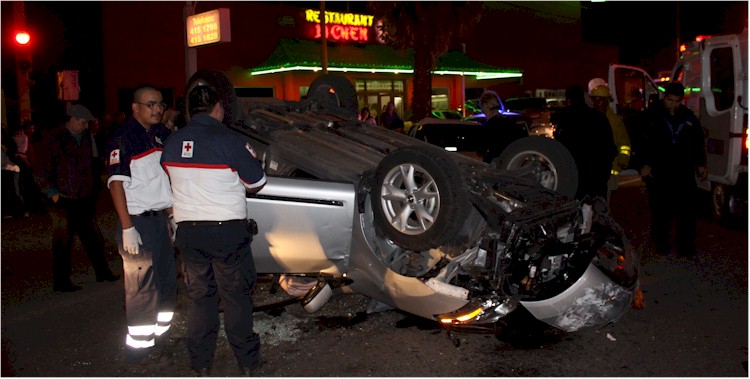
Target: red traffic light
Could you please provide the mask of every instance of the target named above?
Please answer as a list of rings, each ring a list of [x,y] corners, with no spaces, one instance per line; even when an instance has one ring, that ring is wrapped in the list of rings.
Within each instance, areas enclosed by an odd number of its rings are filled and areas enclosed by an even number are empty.
[[[17,43],[21,45],[27,45],[30,41],[30,36],[27,32],[21,31],[22,32],[17,32],[15,38]]]

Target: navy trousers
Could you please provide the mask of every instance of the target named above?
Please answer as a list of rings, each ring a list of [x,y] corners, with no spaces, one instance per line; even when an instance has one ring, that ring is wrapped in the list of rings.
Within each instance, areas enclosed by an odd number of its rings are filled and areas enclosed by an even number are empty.
[[[212,225],[194,225],[189,222],[183,222],[178,225],[176,242],[185,267],[185,281],[190,302],[188,308],[188,334],[187,345],[193,369],[211,368],[214,355],[220,326],[219,311],[219,297],[222,302],[226,335],[239,365],[243,367],[254,367],[260,360],[260,339],[253,329],[253,314],[252,293],[257,276],[250,248],[252,237],[244,220]]]

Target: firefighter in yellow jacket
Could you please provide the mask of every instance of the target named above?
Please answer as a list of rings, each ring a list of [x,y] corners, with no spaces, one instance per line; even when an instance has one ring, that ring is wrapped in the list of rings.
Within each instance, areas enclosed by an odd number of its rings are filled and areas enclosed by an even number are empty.
[[[618,176],[620,172],[628,167],[630,158],[631,149],[631,145],[629,137],[623,121],[614,111],[609,105],[612,100],[607,84],[599,84],[590,90],[589,96],[592,101],[593,107],[606,115],[611,127],[615,144],[618,149],[618,154],[613,161],[610,179],[608,183],[607,202],[609,202],[611,195],[611,191],[618,188]]]

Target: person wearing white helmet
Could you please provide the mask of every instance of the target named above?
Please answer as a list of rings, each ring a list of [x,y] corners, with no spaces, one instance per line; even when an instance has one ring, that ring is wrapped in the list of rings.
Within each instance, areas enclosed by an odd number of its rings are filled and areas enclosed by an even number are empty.
[[[615,158],[612,163],[611,175],[608,184],[607,199],[607,203],[609,203],[612,191],[618,189],[618,177],[621,171],[627,168],[629,164],[631,152],[631,142],[626,128],[622,119],[617,115],[609,104],[612,99],[608,86],[605,84],[600,84],[590,89],[589,93],[592,103],[592,107],[603,113],[607,118],[611,127],[615,145],[617,146],[618,154]],[[589,82],[589,86],[599,78],[596,78]]]
[[[588,91],[590,94],[593,90],[593,89],[599,86],[603,86],[607,87],[608,85],[606,81],[604,79],[600,78],[592,78],[588,83]]]

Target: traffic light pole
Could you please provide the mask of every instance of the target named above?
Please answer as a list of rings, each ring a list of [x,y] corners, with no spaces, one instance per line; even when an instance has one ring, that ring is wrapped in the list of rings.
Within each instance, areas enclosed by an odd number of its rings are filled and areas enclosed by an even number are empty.
[[[19,105],[19,118],[20,124],[31,119],[31,111],[29,87],[29,72],[31,69],[31,53],[29,43],[23,45],[19,43],[15,51],[15,61],[17,77],[18,107]],[[17,30],[24,30],[26,26],[25,23],[24,1],[13,1],[14,19]]]
[[[188,46],[187,21],[188,16],[191,16],[195,14],[195,9],[197,2],[186,1],[186,3],[183,9],[183,26],[185,53],[185,63],[186,83],[197,70],[197,50]]]

